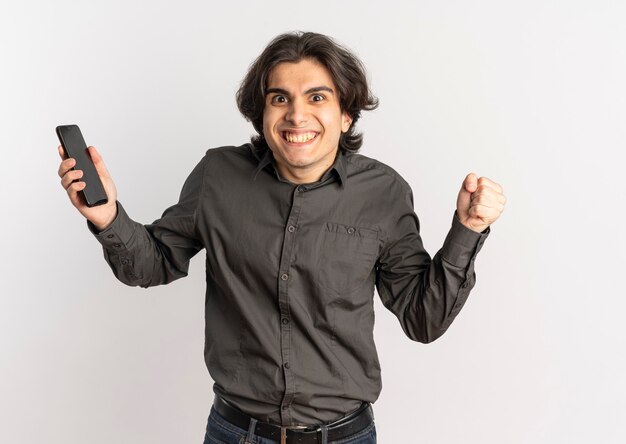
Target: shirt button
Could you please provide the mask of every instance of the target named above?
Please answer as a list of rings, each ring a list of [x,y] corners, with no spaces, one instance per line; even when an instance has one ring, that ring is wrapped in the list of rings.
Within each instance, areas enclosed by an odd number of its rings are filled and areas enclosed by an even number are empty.
[[[287,405],[283,405],[282,408],[282,410],[286,410],[290,407]]]
[[[130,261],[126,258],[122,258],[121,260],[121,264],[123,265],[127,265],[129,262]]]
[[[284,281],[288,279],[288,274],[284,273],[286,274],[282,274],[281,277],[281,279]]]
[[[299,185],[297,188],[298,191],[301,192],[305,191],[306,189],[306,187],[302,185]]]
[[[286,362],[284,365],[285,368],[288,369],[290,368],[290,366],[289,362]]]
[[[114,237],[114,235],[113,234],[109,234],[108,236],[107,234],[107,238],[109,238],[109,239]]]
[[[289,319],[287,318],[282,318],[282,324],[287,325],[289,323]]]
[[[121,246],[121,244],[117,243],[113,245],[115,248],[120,248]]]
[[[348,231],[349,234],[353,234],[355,231],[356,230],[352,227],[349,227],[347,231]]]
[[[288,228],[289,233],[290,232],[294,232],[295,231],[295,227],[292,225],[291,224]]]

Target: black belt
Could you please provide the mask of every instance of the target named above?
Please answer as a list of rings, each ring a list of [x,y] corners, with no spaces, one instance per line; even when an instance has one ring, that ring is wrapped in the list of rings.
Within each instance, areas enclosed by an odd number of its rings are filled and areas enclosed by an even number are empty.
[[[283,427],[279,425],[258,421],[255,426],[254,433],[260,436],[278,441],[282,444],[317,444],[321,442],[321,426],[289,426]],[[364,402],[361,407],[352,413],[331,423],[327,423],[328,431],[328,441],[335,441],[357,433],[370,425],[374,418],[370,403]],[[251,417],[226,401],[216,394],[214,402],[214,406],[217,413],[229,422],[243,429],[248,430]]]

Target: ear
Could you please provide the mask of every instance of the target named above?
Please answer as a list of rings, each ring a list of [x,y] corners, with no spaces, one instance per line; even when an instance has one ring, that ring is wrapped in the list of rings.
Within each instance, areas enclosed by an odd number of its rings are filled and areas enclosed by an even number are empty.
[[[342,132],[344,133],[348,131],[353,120],[348,113],[344,111],[342,114]]]

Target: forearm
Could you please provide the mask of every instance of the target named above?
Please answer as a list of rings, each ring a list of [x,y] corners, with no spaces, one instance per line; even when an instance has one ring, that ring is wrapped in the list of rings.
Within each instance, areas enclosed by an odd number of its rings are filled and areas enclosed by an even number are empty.
[[[465,303],[475,282],[474,260],[490,231],[488,228],[485,233],[477,233],[462,225],[455,214],[452,225],[442,247],[431,260],[420,242],[414,241],[403,248],[408,249],[410,244],[414,250],[411,254],[405,253],[402,262],[398,261],[397,265],[390,268],[402,271],[386,276],[389,272],[381,271],[378,289],[383,302],[398,318],[406,335],[413,340],[425,343],[434,341],[446,331]]]
[[[171,220],[166,220],[156,229],[157,225],[143,225],[133,220],[129,217],[121,204],[117,201],[117,214],[114,220],[102,231],[98,230],[92,223],[88,221],[88,227],[102,245],[105,259],[118,279],[125,284],[132,286],[150,287],[167,283],[187,275],[189,260],[199,249],[199,245],[194,241],[178,242],[175,249],[162,240],[171,227]],[[186,222],[180,218],[193,216],[183,216],[175,219],[178,231],[181,224]]]

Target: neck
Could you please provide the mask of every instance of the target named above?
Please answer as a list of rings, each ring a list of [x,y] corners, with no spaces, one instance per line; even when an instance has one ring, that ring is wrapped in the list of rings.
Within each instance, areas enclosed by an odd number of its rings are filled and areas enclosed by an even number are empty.
[[[280,175],[291,182],[297,184],[303,184],[312,183],[320,180],[321,178],[332,165],[332,163],[326,166],[323,166],[309,170],[305,168],[289,168],[277,163],[277,168]]]

